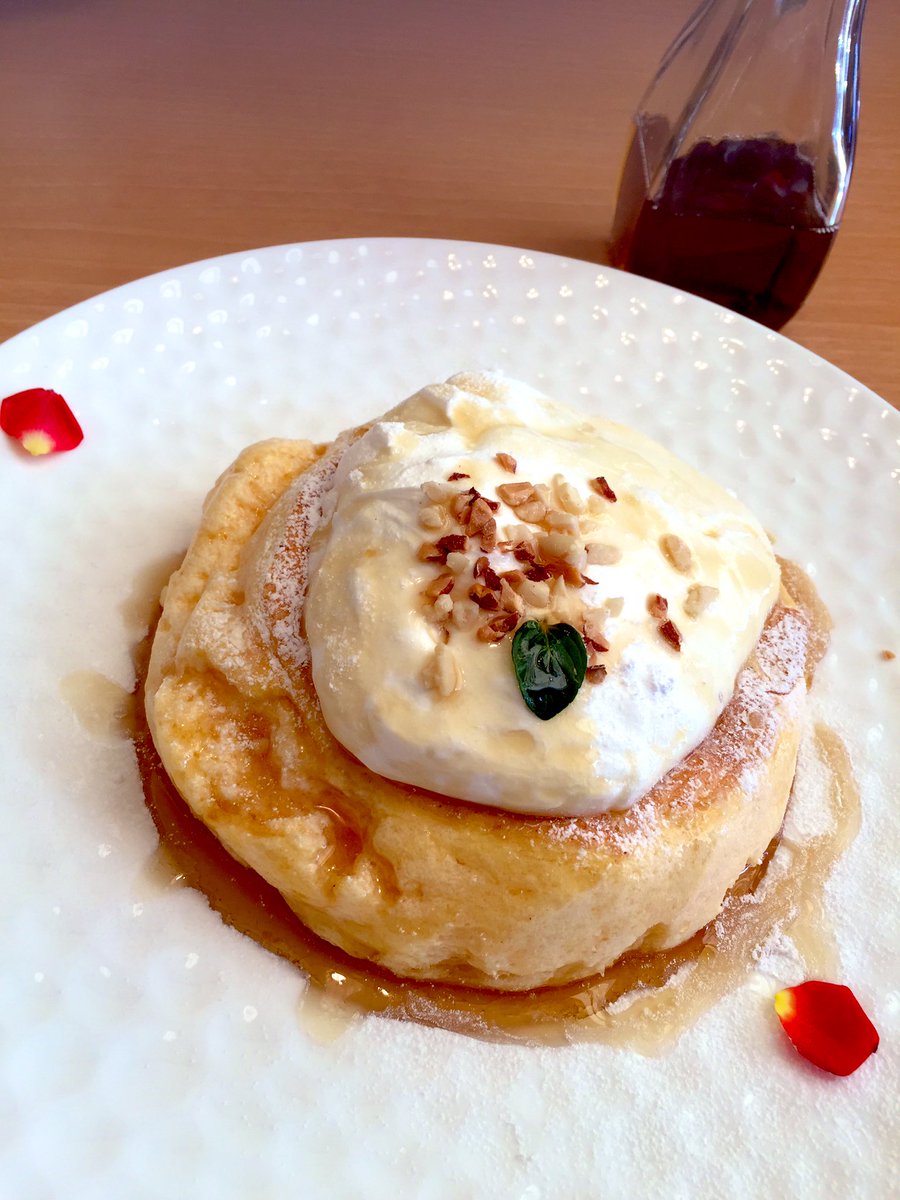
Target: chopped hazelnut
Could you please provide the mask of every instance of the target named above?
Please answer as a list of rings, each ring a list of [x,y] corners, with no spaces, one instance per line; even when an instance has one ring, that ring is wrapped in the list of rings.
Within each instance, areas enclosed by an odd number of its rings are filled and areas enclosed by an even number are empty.
[[[551,532],[538,537],[538,547],[541,555],[545,560],[565,557],[577,548],[577,543],[571,535],[560,532]]]
[[[432,530],[440,530],[447,524],[447,513],[443,508],[436,505],[429,505],[422,507],[419,511],[419,519],[420,523],[424,528]]]
[[[469,474],[457,471],[452,473],[448,477],[448,482],[454,482],[463,479],[468,479],[472,477]]]
[[[456,580],[454,574],[442,574],[431,581],[425,588],[423,594],[432,599],[448,593],[453,590]]]
[[[656,619],[661,620],[667,616],[668,608],[668,601],[658,593],[654,593],[649,595],[647,599],[647,609],[650,615]]]
[[[457,552],[451,552],[447,554],[446,564],[449,570],[458,575],[465,571],[469,564],[469,559],[467,555]]]
[[[587,681],[592,684],[597,684],[602,683],[607,676],[607,667],[602,664],[587,667],[585,676]]]
[[[425,685],[435,692],[442,698],[447,698],[460,689],[462,681],[460,669],[452,652],[443,644],[438,644],[422,670],[422,678]]]
[[[508,454],[502,452],[495,455],[495,459],[502,468],[510,473],[515,474],[517,469],[517,462],[515,458]]]
[[[604,499],[610,502],[617,502],[617,496],[603,475],[590,480],[590,487],[600,496]]]
[[[524,521],[536,524],[543,520],[546,514],[546,506],[541,500],[533,500],[517,506],[516,511],[517,515]]]
[[[422,484],[422,490],[425,496],[431,501],[437,503],[444,502],[457,495],[458,491],[447,483],[436,481],[429,481]]]
[[[501,500],[514,509],[532,499],[534,492],[533,485],[529,482],[522,481],[520,482],[498,485],[496,491]]]
[[[462,553],[467,547],[467,539],[465,535],[461,534],[448,534],[439,538],[436,544],[436,548],[444,557],[444,561],[449,553]]]
[[[545,581],[535,581],[524,579],[517,589],[526,606],[533,608],[546,608],[550,601],[550,591],[549,584]]]
[[[686,573],[690,570],[692,563],[692,558],[690,550],[686,543],[679,537],[673,534],[666,534],[661,537],[659,542],[660,548],[664,556],[673,568],[680,573]]]
[[[471,537],[478,533],[492,518],[492,511],[484,498],[479,496],[473,502],[469,510],[467,526],[467,532]]]
[[[480,532],[480,547],[484,552],[489,552],[495,549],[497,544],[497,527],[495,518],[491,517],[485,524]]]
[[[624,597],[606,598],[600,610],[610,617],[616,617],[620,615],[624,606]]]
[[[695,619],[706,610],[719,594],[718,588],[701,584],[692,584],[689,588],[683,606],[683,611],[688,618]]]
[[[576,516],[569,512],[551,508],[547,511],[545,519],[547,525],[552,529],[577,533],[579,528],[578,520]]]
[[[495,610],[499,607],[499,599],[497,593],[482,584],[474,584],[470,589],[468,594],[470,599],[474,601],[480,609]]]
[[[554,480],[559,506],[570,514],[579,514],[585,511],[585,502],[576,488],[558,475]]]
[[[593,565],[609,565],[619,561],[623,555],[618,547],[608,544],[596,542],[590,544],[586,547],[587,557],[587,563]]]
[[[522,599],[506,578],[501,578],[500,605],[503,610],[510,612],[521,614],[524,610],[524,603]]]
[[[585,613],[583,625],[585,640],[591,642],[596,650],[603,652],[608,650],[609,646],[604,635],[604,620],[602,611],[596,610],[590,610]]]
[[[489,643],[496,643],[500,641],[518,625],[518,616],[514,613],[504,613],[493,618],[479,628],[477,632],[478,639]]]
[[[659,625],[659,631],[665,641],[669,643],[675,651],[680,651],[682,643],[681,633],[671,620],[667,619]]]
[[[455,495],[450,503],[450,511],[454,518],[464,524],[467,523],[469,510],[472,504],[472,496],[467,492],[462,492]]]

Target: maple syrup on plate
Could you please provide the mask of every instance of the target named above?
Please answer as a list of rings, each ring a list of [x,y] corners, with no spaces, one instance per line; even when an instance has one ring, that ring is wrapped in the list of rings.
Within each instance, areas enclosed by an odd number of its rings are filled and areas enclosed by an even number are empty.
[[[316,1041],[332,1041],[358,1012],[373,1012],[496,1041],[556,1044],[595,1040],[651,1054],[665,1049],[704,1012],[753,973],[758,952],[775,927],[789,931],[810,972],[826,976],[836,970],[836,952],[822,917],[822,892],[833,863],[857,832],[859,802],[848,757],[839,739],[822,725],[815,729],[815,751],[827,778],[825,832],[790,844],[776,837],[760,864],[747,869],[731,888],[720,915],[679,947],[652,953],[628,953],[599,976],[555,987],[512,993],[401,979],[369,963],[355,959],[309,932],[278,892],[253,871],[238,864],[189,809],[170,780],[155,749],[144,714],[143,687],[156,620],[135,653],[137,681],[131,713],[131,730],[146,801],[161,842],[141,880],[156,887],[189,886],[202,891],[225,922],[300,968],[310,983],[300,1007],[300,1020]],[[821,635],[813,639],[814,655],[821,655],[827,643],[828,614],[820,603],[804,603]],[[813,586],[798,569],[782,563],[792,573],[790,590]],[[333,822],[336,843],[341,842],[341,822]]]

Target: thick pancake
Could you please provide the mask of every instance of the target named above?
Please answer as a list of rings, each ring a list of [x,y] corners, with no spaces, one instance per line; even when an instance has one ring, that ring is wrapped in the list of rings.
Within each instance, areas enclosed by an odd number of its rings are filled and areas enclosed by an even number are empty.
[[[661,948],[678,944],[717,914],[727,888],[749,863],[757,862],[781,825],[793,778],[803,697],[808,620],[785,593],[770,615],[756,651],[738,678],[735,694],[707,739],[630,810],[587,818],[535,818],[459,803],[376,776],[343,749],[325,726],[314,691],[301,624],[306,549],[317,498],[342,447],[328,455],[306,442],[272,441],[249,448],[222,477],[206,502],[200,531],[166,591],[147,682],[147,716],[166,770],[192,809],[235,856],[276,886],[311,929],[354,955],[380,963],[399,975],[514,990],[564,982],[599,972],[629,948]]]

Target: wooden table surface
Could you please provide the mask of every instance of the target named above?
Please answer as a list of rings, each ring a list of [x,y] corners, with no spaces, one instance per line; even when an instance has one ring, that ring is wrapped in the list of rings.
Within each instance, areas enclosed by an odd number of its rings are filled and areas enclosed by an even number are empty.
[[[664,50],[695,4],[689,0],[0,0],[0,340],[84,298],[145,274],[228,251],[287,242],[353,236],[427,236],[510,244],[603,262],[631,113]],[[870,0],[862,53],[862,106],[856,169],[840,235],[811,298],[784,331],[900,407],[900,69],[900,3]]]

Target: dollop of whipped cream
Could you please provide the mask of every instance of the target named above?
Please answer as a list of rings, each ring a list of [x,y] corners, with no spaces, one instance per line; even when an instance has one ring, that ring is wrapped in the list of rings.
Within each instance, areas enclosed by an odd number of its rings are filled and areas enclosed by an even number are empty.
[[[342,745],[372,770],[390,779],[469,802],[527,813],[574,816],[630,807],[707,735],[733,692],[736,676],[755,645],[779,591],[780,573],[768,540],[754,516],[725,490],[637,431],[556,405],[534,389],[497,373],[455,375],[445,384],[426,387],[380,419],[345,450],[311,544],[305,622],[315,686],[327,726]],[[567,555],[569,583],[552,577],[536,589],[510,575],[520,592],[518,620],[567,621],[592,637],[587,645],[593,669],[570,705],[547,722],[538,719],[525,704],[514,673],[510,634],[486,641],[478,630],[499,614],[470,600],[480,557],[498,575],[532,567],[514,554],[524,537],[540,561]],[[441,535],[465,533],[452,511],[455,495],[471,488],[494,504],[497,545],[486,555],[477,532],[443,562],[422,560]],[[502,499],[504,484],[540,484],[537,509],[517,510]],[[454,575],[453,589],[435,597],[438,577]],[[673,624],[682,643],[678,651],[663,620]],[[592,482],[605,478],[614,501]],[[654,596],[668,601],[664,615]]]

